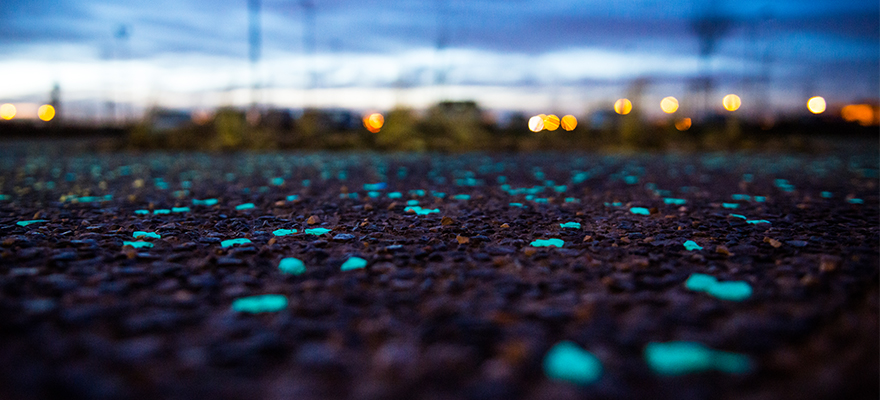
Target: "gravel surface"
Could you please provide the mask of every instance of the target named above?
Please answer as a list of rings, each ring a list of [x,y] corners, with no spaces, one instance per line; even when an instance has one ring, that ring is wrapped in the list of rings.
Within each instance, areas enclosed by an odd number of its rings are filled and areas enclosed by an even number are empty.
[[[687,398],[700,399],[876,399],[880,394],[878,331],[879,210],[877,153],[806,155],[723,153],[699,155],[649,155],[542,154],[526,155],[232,154],[156,153],[64,154],[63,148],[21,146],[0,150],[0,398],[449,399]]]

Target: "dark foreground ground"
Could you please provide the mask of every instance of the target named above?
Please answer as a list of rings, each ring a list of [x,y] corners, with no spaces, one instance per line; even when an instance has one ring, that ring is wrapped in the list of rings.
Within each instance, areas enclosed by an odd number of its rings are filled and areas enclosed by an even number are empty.
[[[481,399],[654,398],[689,399],[878,399],[878,161],[876,149],[817,155],[741,154],[603,156],[571,154],[450,156],[347,154],[64,154],[62,146],[4,146],[0,157],[0,398]],[[650,370],[643,353],[647,343],[685,340],[750,357],[753,369],[744,373],[709,371],[667,377]],[[603,375],[593,384],[579,385],[549,379],[541,366],[549,349],[564,339],[575,343],[601,360]],[[754,293],[744,301],[723,300],[685,288],[684,281],[694,272],[749,283]],[[232,311],[232,300],[259,294],[284,294],[290,302],[283,310],[256,315]],[[301,258],[308,270],[302,275],[281,274],[277,266],[283,257]],[[123,247],[135,231],[158,232],[152,248]],[[367,268],[341,272],[340,265],[353,255],[368,260]],[[563,248],[531,247],[532,240],[564,239]],[[420,215],[404,211],[410,199],[435,213]],[[224,248],[220,241],[245,237],[253,243]],[[316,226],[333,230],[319,237],[302,231]],[[297,234],[275,237],[276,229],[298,229]],[[194,205],[193,199],[217,199],[217,205]],[[703,248],[689,251],[682,244],[690,239]],[[646,207],[651,215],[633,214],[631,207]],[[580,222],[581,228],[560,228],[566,222]],[[46,220],[22,226],[19,221]]]

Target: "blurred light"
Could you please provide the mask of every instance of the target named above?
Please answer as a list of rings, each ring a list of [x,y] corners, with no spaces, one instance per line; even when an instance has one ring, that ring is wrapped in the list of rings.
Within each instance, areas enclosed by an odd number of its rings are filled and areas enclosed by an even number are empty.
[[[563,129],[567,131],[571,131],[575,129],[577,125],[577,118],[572,115],[565,115],[561,120],[561,125]]]
[[[722,100],[722,104],[725,110],[730,111],[735,111],[740,108],[742,103],[740,97],[735,94],[729,94],[724,96]]]
[[[193,122],[199,125],[204,125],[208,123],[213,119],[213,115],[209,111],[205,110],[197,110],[192,114],[192,118]]]
[[[692,125],[692,120],[689,118],[681,118],[675,122],[675,128],[680,131],[685,131],[689,129]]]
[[[6,120],[10,120],[15,117],[16,113],[16,107],[11,104],[7,103],[0,106],[0,118]]]
[[[544,129],[544,119],[541,115],[537,115],[530,118],[528,124],[529,129],[533,132],[538,132]]]
[[[55,108],[51,105],[46,104],[39,107],[38,112],[38,118],[43,121],[51,121],[55,116]]]
[[[378,113],[367,114],[363,119],[363,123],[367,130],[373,133],[378,133],[384,124],[384,118],[382,114]]]
[[[873,108],[867,104],[852,104],[843,107],[841,110],[841,117],[848,122],[857,122],[861,125],[868,126],[875,122],[875,117]]]
[[[807,107],[810,112],[814,114],[819,114],[823,113],[826,109],[826,102],[824,98],[820,96],[814,96],[809,99],[807,103]]]
[[[632,105],[631,101],[625,98],[617,100],[614,105],[614,109],[616,113],[621,115],[625,115],[629,114],[632,110]]]
[[[559,128],[560,124],[560,120],[558,116],[552,114],[544,117],[543,122],[544,129],[550,131],[554,131]]]
[[[660,103],[660,106],[663,112],[669,114],[673,113],[677,111],[679,107],[679,101],[674,97],[670,96],[662,99]]]

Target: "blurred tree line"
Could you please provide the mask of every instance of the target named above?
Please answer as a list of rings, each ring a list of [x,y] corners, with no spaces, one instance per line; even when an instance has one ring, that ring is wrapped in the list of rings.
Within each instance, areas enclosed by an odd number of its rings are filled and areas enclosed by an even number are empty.
[[[345,110],[328,110],[308,109],[296,118],[288,110],[270,110],[259,113],[232,108],[220,108],[212,114],[192,115],[186,112],[160,109],[151,110],[143,120],[129,130],[128,146],[137,149],[175,149],[213,151],[294,149],[313,150],[354,150],[454,152],[473,151],[602,150],[616,151],[663,150],[699,151],[707,150],[764,148],[773,147],[808,150],[809,142],[804,135],[821,129],[828,130],[832,121],[799,121],[781,122],[772,129],[742,122],[733,115],[712,117],[689,129],[680,129],[674,116],[647,124],[637,110],[624,116],[606,109],[578,119],[578,125],[571,131],[561,129],[532,132],[528,129],[528,116],[514,113],[499,124],[474,102],[440,102],[423,112],[403,107],[394,108],[384,115],[384,124],[378,132],[371,132],[362,124],[361,117]],[[844,132],[838,126],[835,132]]]

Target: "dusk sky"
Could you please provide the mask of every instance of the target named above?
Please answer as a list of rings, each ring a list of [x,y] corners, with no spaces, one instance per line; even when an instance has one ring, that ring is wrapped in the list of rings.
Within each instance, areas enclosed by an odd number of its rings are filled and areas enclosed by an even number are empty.
[[[582,114],[605,106],[628,93],[633,79],[645,78],[643,102],[650,105],[669,94],[687,102],[690,81],[701,72],[697,37],[691,25],[698,16],[712,14],[730,22],[709,62],[716,83],[714,94],[741,93],[746,113],[759,95],[778,112],[800,111],[809,95],[823,95],[832,104],[877,100],[880,86],[880,10],[877,1],[804,0],[663,2],[659,1],[461,0],[344,0],[314,1],[314,57],[305,50],[305,9],[301,1],[262,0],[262,50],[257,76],[262,87],[261,104],[293,108],[312,106],[387,109],[401,103],[421,109],[442,98],[474,99],[490,110],[556,111]],[[59,83],[68,115],[83,118],[100,118],[106,99],[131,104],[131,114],[150,106],[196,109],[228,105],[244,106],[250,102],[251,71],[248,61],[248,1],[112,1],[85,0],[72,2],[6,0],[0,3],[0,102],[46,102],[53,83]],[[438,71],[446,71],[445,85],[436,86]],[[765,91],[758,82],[765,74],[770,81]],[[445,37],[443,50],[437,50],[438,37]]]

